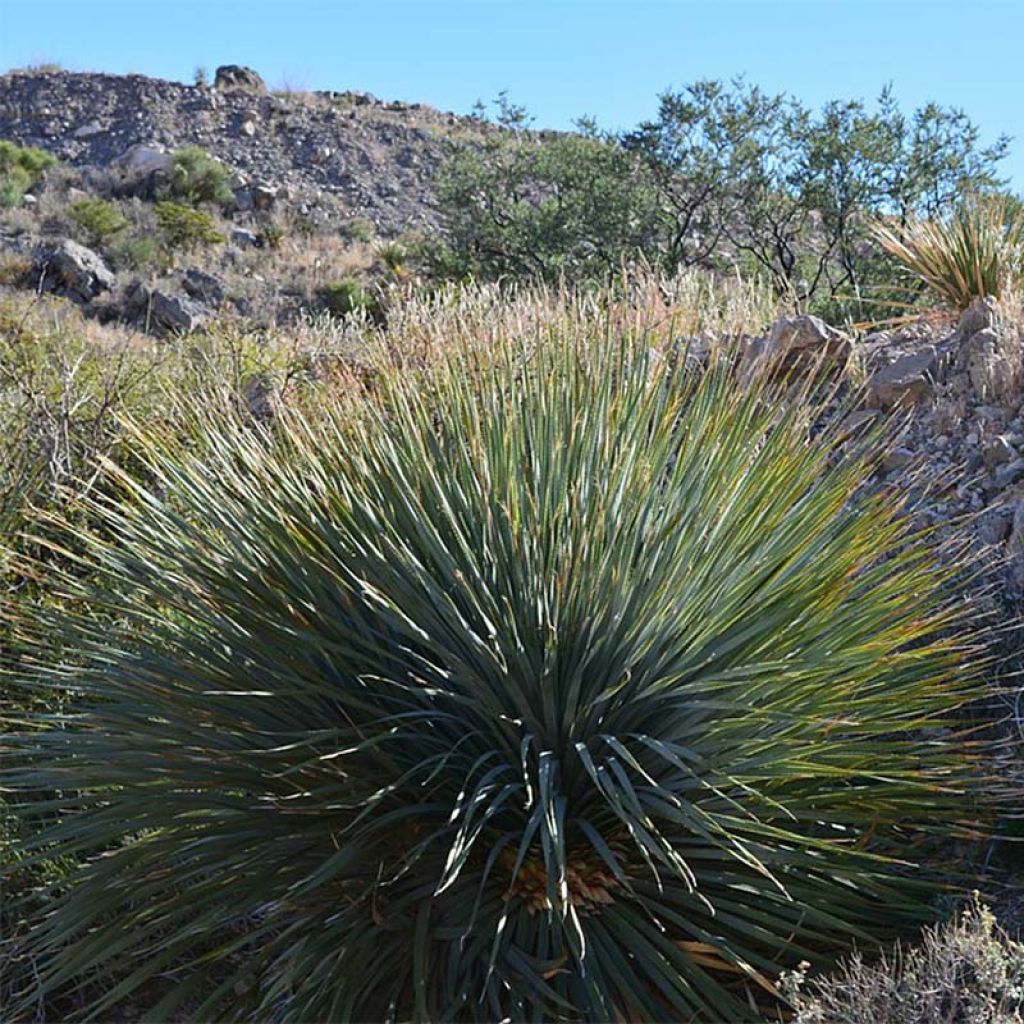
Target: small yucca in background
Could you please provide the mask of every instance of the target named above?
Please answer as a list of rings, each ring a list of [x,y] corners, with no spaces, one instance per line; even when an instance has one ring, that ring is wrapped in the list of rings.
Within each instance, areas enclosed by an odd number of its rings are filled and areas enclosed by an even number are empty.
[[[884,224],[874,226],[873,232],[882,247],[904,267],[915,275],[943,302],[959,310],[966,309],[974,298],[988,296],[999,297],[1020,280],[1024,239],[1024,211],[1014,206],[1004,197],[973,197],[963,202],[957,211],[945,220],[912,220],[902,232]]]
[[[88,984],[94,1018],[161,975],[173,984],[146,1019],[168,1019],[185,999],[194,1018],[286,1021],[607,1020],[751,1021],[782,967],[886,934],[926,915],[927,886],[913,873],[914,839],[930,829],[948,837],[965,817],[972,763],[956,736],[956,710],[977,695],[976,675],[941,592],[942,573],[888,498],[863,496],[864,459],[853,451],[836,463],[837,435],[809,437],[807,395],[788,403],[720,362],[698,372],[639,333],[624,337],[593,323],[588,331],[540,331],[486,353],[459,346],[421,374],[381,373],[369,398],[310,421],[285,417],[276,438],[251,427],[219,421],[203,460],[166,441],[139,439],[153,489],[123,480],[125,500],[96,507],[103,526],[89,541],[81,602],[24,636],[39,662],[36,684],[79,688],[83,713],[16,740],[24,764],[7,785],[41,798],[29,812],[59,808],[60,819],[21,855],[92,854],[17,950],[35,972],[22,1009],[65,984]]]

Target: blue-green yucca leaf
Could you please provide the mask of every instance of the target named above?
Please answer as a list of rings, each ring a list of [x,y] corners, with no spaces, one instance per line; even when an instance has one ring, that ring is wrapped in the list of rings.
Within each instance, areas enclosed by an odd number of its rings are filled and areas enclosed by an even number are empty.
[[[741,377],[725,359],[692,373],[653,356],[644,337],[611,341],[598,330],[508,344],[487,358],[465,350],[421,375],[383,374],[373,396],[326,410],[317,420],[286,415],[273,434],[218,420],[201,458],[160,437],[136,438],[154,486],[122,480],[124,497],[96,505],[103,531],[86,542],[92,581],[77,606],[26,628],[35,685],[75,685],[82,695],[77,718],[15,739],[21,756],[5,785],[40,796],[25,813],[57,816],[22,855],[81,854],[85,864],[15,951],[38,964],[38,992],[103,980],[86,1011],[95,1017],[168,970],[176,982],[156,1015],[187,999],[197,1019],[350,1020],[542,1019],[747,1020],[782,965],[886,934],[925,915],[927,889],[909,868],[916,840],[970,819],[971,754],[956,736],[957,711],[980,692],[971,650],[941,589],[946,575],[889,498],[865,493],[866,455],[827,430],[811,439],[809,398]]]

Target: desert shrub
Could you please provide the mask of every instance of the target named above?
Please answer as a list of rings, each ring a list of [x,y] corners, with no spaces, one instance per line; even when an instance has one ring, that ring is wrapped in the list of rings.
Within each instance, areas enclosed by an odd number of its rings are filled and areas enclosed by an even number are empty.
[[[798,973],[787,978],[797,1012],[792,1024],[946,1024],[951,1021],[966,1024],[1019,1024],[1024,1018],[1024,946],[1010,938],[997,926],[992,912],[976,901],[952,923],[926,929],[922,942],[905,950],[898,946],[892,954],[871,962],[856,954],[834,975],[808,982]]]
[[[2,174],[0,178],[0,208],[10,209],[19,205],[31,184],[28,174],[20,168],[15,168]]]
[[[212,218],[206,213],[171,201],[163,201],[156,204],[155,213],[157,224],[168,248],[172,250],[189,250],[223,242],[226,238],[217,230]]]
[[[116,205],[108,200],[96,198],[86,198],[77,201],[70,206],[69,215],[74,223],[83,231],[89,245],[100,246],[116,235],[122,232],[129,226],[129,222]]]
[[[356,218],[349,221],[342,226],[342,236],[351,242],[368,243],[373,239],[375,232],[374,224],[369,220],[362,218]]]
[[[1002,197],[975,197],[966,201],[948,219],[912,220],[903,228],[882,224],[874,227],[875,236],[886,251],[899,263],[919,279],[936,298],[956,309],[966,309],[975,297],[998,296],[1020,280],[1024,255],[1024,212]]]
[[[373,313],[378,309],[379,305],[372,293],[356,278],[346,277],[334,282],[328,283],[317,290],[317,298],[322,307],[332,314],[340,316],[362,311]]]
[[[956,832],[973,770],[957,739],[957,710],[981,690],[930,546],[915,537],[891,494],[865,495],[866,451],[838,448],[834,431],[809,436],[807,395],[788,401],[719,360],[699,374],[681,352],[652,353],[650,337],[597,321],[578,333],[554,322],[511,340],[487,331],[476,347],[450,343],[417,374],[407,364],[366,377],[367,396],[324,402],[318,420],[284,414],[274,435],[200,409],[213,443],[204,455],[149,431],[135,441],[152,486],[119,479],[126,497],[96,507],[100,527],[85,538],[97,585],[69,587],[79,598],[62,617],[42,615],[23,631],[38,668],[24,673],[43,690],[72,680],[84,703],[73,727],[40,726],[15,741],[14,792],[60,791],[64,819],[30,845],[39,855],[70,851],[93,856],[53,898],[19,949],[37,978],[14,1009],[68,981],[98,982],[87,1011],[96,1017],[170,968],[178,982],[147,1018],[171,1019],[177,1000],[197,995],[196,1019],[305,1020],[750,1020],[753,995],[770,998],[779,965],[822,958],[854,937],[879,937],[926,914],[927,884],[905,875],[923,834]],[[116,608],[118,629],[93,629],[89,608]],[[52,655],[55,645],[79,651],[74,667]]]
[[[160,238],[151,234],[142,234],[132,233],[127,235],[120,235],[108,245],[107,250],[113,265],[120,270],[162,270],[168,267],[170,260],[170,255],[166,246],[161,244]]]
[[[260,235],[264,244],[269,248],[273,250],[279,249],[286,235],[286,231],[282,225],[273,221],[269,221],[262,226],[260,231]]]
[[[13,252],[6,252],[0,255],[0,285],[23,287],[32,280],[32,270],[33,262],[32,257]]]
[[[172,158],[172,164],[165,181],[158,190],[158,198],[171,200],[195,206],[204,203],[226,206],[232,202],[234,197],[231,185],[231,170],[199,147],[192,146],[175,151]]]
[[[25,194],[42,176],[45,171],[56,164],[56,158],[40,148],[19,146],[7,140],[0,140],[0,208],[10,208],[20,204]]]

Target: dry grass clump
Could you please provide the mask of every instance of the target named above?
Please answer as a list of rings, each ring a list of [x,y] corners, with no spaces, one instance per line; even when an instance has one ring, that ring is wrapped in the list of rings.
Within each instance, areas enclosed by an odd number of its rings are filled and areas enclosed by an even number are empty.
[[[1000,930],[991,911],[976,900],[955,921],[926,929],[920,944],[907,948],[897,946],[892,953],[870,963],[860,954],[854,955],[832,976],[807,983],[800,972],[788,976],[785,981],[797,1012],[792,1024],[1017,1024],[1024,1019],[1024,946]]]

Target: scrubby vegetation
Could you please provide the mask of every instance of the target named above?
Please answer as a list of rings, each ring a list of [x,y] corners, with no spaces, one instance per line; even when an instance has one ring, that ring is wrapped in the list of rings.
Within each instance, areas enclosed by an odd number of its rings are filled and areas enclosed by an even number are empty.
[[[440,225],[395,237],[345,207],[241,177],[198,148],[141,154],[141,170],[53,167],[52,157],[0,142],[3,238],[13,243],[0,266],[0,690],[7,756],[0,779],[0,1002],[7,1020],[796,1020],[991,1023],[1020,1019],[1020,951],[979,908],[894,955],[976,883],[1020,797],[993,752],[1002,697],[971,566],[920,508],[948,478],[894,480],[907,400],[934,393],[940,353],[892,346],[890,396],[870,390],[866,356],[855,334],[779,315],[809,310],[848,326],[969,310],[957,401],[965,389],[1007,408],[987,409],[975,460],[1014,487],[1024,476],[1019,319],[1024,217],[997,174],[1006,141],[985,146],[964,114],[930,105],[905,116],[888,90],[872,105],[835,101],[816,111],[742,83],[701,82],[663,95],[655,118],[618,135],[583,121],[576,133],[535,132],[517,106],[498,101],[497,124],[453,130],[438,181]],[[108,264],[53,272],[63,299],[14,293],[44,279],[36,246],[72,237]],[[1012,509],[991,527],[997,542],[1023,535]]]
[[[225,236],[216,229],[213,219],[206,213],[181,204],[168,201],[157,202],[154,210],[157,224],[167,247],[172,252],[179,250],[188,251],[199,247],[212,245],[225,241]]]
[[[16,206],[22,202],[25,194],[42,176],[45,171],[56,164],[56,159],[46,151],[33,147],[22,147],[6,140],[0,140],[0,208],[8,208]]]
[[[230,169],[199,147],[191,146],[176,151],[173,155],[171,167],[166,180],[158,191],[158,198],[197,206],[205,203],[222,206],[233,201]]]
[[[999,929],[991,911],[976,901],[955,922],[926,929],[922,944],[907,950],[897,947],[895,953],[873,964],[856,955],[832,978],[817,980],[807,988],[799,973],[788,979],[797,1011],[793,1024],[945,1024],[949,1022],[977,1022],[981,1024],[1015,1024],[1024,1018],[1024,947]]]
[[[340,316],[360,311],[372,313],[379,310],[379,305],[373,296],[357,279],[349,277],[325,285],[318,290],[318,298],[327,311]]]
[[[885,225],[876,226],[875,233],[883,248],[920,279],[939,300],[958,310],[966,309],[974,297],[998,297],[1019,286],[1024,266],[1024,210],[1002,198],[967,197],[947,218],[908,222],[901,231]]]
[[[447,240],[433,264],[441,273],[491,279],[605,276],[642,251],[646,260],[667,269],[698,265],[763,274],[789,303],[838,319],[875,320],[903,311],[913,296],[898,268],[872,240],[872,223],[885,216],[901,241],[912,220],[947,217],[968,195],[997,193],[1004,185],[997,172],[1009,140],[982,147],[977,128],[962,112],[929,104],[906,116],[888,88],[872,108],[859,101],[834,100],[813,112],[787,94],[770,95],[743,82],[700,81],[662,96],[657,117],[615,137],[602,133],[593,124],[581,123],[582,134],[533,133],[525,112],[501,97],[494,117],[507,133],[457,145],[439,186]]]
[[[87,198],[75,201],[69,208],[69,217],[82,229],[88,244],[98,248],[129,227],[129,222],[114,203],[107,200],[92,198]]]

